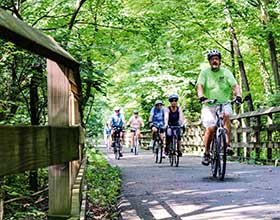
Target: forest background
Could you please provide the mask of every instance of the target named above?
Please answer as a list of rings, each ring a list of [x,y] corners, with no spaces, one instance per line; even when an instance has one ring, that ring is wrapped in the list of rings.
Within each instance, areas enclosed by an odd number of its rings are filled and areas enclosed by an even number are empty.
[[[238,0],[234,1],[222,0],[143,0],[137,1],[129,0],[0,0],[1,8],[39,30],[51,36],[76,59],[80,62],[83,90],[83,121],[86,125],[89,136],[101,134],[106,121],[112,113],[114,106],[120,106],[127,120],[132,114],[133,110],[138,109],[145,122],[156,99],[167,100],[168,95],[175,93],[180,96],[179,104],[182,108],[188,121],[198,121],[200,106],[197,100],[196,89],[196,80],[200,71],[209,65],[206,58],[207,51],[214,48],[222,51],[223,65],[231,70],[239,81],[244,95],[250,94],[252,99],[245,108],[245,111],[271,106],[280,105],[279,96],[280,81],[279,76],[280,0]],[[0,88],[0,124],[24,124],[43,125],[47,124],[47,94],[45,60],[16,47],[11,43],[0,40],[0,69],[2,81]]]
[[[200,109],[196,92],[196,80],[201,70],[209,66],[206,56],[208,50],[215,48],[222,52],[222,65],[232,71],[242,88],[243,96],[250,95],[251,99],[244,106],[243,112],[271,106],[280,106],[280,83],[279,70],[280,48],[280,0],[125,0],[0,0],[0,7],[40,31],[52,37],[81,64],[80,68],[83,91],[82,105],[83,113],[83,122],[86,127],[88,137],[96,138],[101,135],[105,124],[112,113],[114,106],[120,106],[127,120],[133,114],[133,110],[137,109],[146,122],[155,100],[162,99],[167,106],[167,97],[174,92],[180,96],[179,102],[189,123],[198,121]],[[47,89],[46,60],[22,49],[9,42],[0,39],[0,71],[1,75],[0,94],[0,125],[47,125]],[[5,190],[5,200],[30,194],[29,190],[36,191],[47,186],[47,169],[41,169],[27,173],[0,178],[0,199]],[[16,211],[17,204],[5,206],[10,219],[18,219],[14,216],[27,215],[26,211],[22,212]],[[29,206],[30,213],[40,216],[45,214],[40,214],[28,202],[22,204],[25,211]]]

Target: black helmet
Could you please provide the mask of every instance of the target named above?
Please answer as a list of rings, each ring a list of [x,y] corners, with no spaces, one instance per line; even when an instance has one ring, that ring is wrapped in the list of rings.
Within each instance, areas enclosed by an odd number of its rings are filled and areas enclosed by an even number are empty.
[[[163,102],[160,100],[156,100],[154,105],[157,106],[155,105],[159,104],[163,105]]]
[[[221,59],[221,54],[218,50],[212,49],[214,50],[210,50],[207,55],[208,60],[212,59],[211,58],[211,57],[216,56],[220,57],[218,58]]]
[[[177,102],[179,98],[178,95],[174,94],[173,94],[171,95],[170,95],[168,99],[170,103],[173,99],[174,100]]]

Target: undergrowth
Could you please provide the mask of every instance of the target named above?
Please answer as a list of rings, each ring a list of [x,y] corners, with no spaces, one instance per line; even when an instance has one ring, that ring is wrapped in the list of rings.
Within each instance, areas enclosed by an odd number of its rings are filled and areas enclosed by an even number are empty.
[[[100,219],[111,219],[109,220],[118,219],[119,212],[116,208],[120,192],[121,185],[120,170],[119,168],[110,166],[101,152],[93,148],[87,150],[88,162],[86,173],[86,179],[88,186],[88,200],[89,204],[87,214],[87,220]]]

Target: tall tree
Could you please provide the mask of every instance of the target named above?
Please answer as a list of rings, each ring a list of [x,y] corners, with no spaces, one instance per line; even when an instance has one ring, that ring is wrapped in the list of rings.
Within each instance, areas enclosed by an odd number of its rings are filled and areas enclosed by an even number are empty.
[[[248,92],[248,94],[250,94],[250,90],[248,81],[246,73],[242,56],[239,45],[234,28],[232,22],[232,20],[230,12],[228,8],[229,1],[225,0],[224,3],[225,3],[225,7],[224,10],[230,33],[233,45],[234,50],[238,61],[240,74],[242,79],[243,85],[246,92]],[[248,100],[248,107],[249,111],[253,111],[254,109],[254,108],[251,95],[248,96],[250,97]]]

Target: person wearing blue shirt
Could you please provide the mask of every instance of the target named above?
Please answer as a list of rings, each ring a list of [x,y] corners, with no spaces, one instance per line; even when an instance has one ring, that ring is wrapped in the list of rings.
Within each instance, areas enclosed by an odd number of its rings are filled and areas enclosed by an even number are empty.
[[[114,136],[115,130],[113,129],[117,127],[120,128],[121,128],[120,135],[120,141],[121,145],[120,150],[120,155],[122,158],[122,150],[123,138],[124,134],[123,133],[123,129],[125,126],[125,119],[123,114],[121,114],[120,109],[120,107],[115,107],[114,110],[114,114],[112,115],[110,125],[112,129],[111,131],[112,139]]]
[[[156,100],[156,101],[153,107],[150,112],[149,121],[149,125],[151,129],[152,133],[153,140],[154,139],[156,134],[159,128],[160,130],[160,136],[163,141],[164,127],[164,111],[163,102],[160,100]]]

